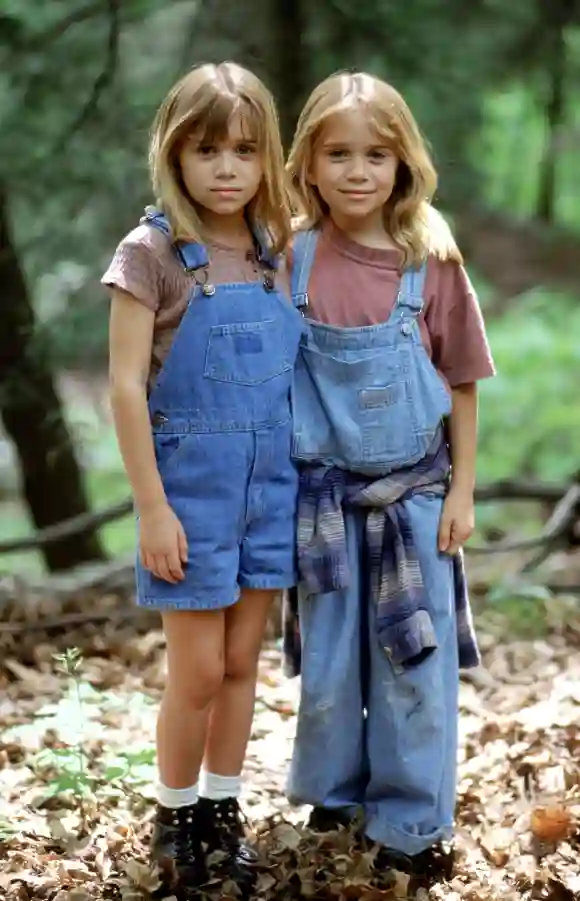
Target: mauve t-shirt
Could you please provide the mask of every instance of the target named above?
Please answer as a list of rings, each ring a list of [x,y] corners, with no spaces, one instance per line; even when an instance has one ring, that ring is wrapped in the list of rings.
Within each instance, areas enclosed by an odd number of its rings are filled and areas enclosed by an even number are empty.
[[[370,248],[352,241],[329,220],[322,226],[309,281],[309,316],[317,321],[341,327],[356,327],[372,325],[387,321],[394,307],[401,280],[401,254],[395,250]],[[418,320],[424,345],[435,367],[451,388],[493,376],[495,371],[478,300],[464,267],[455,261],[442,261],[432,255],[428,258],[424,294],[424,308]]]
[[[194,285],[193,277],[186,272],[166,235],[156,228],[143,223],[121,240],[101,281],[107,287],[124,291],[155,314],[149,384],[152,385],[168,354],[177,329],[186,310]],[[208,270],[209,282],[217,285],[232,282],[247,283],[263,280],[264,272],[257,259],[255,249],[248,239],[248,248],[236,248],[213,242],[207,245],[210,259]],[[290,299],[287,275],[283,263],[276,274],[276,287]]]
[[[346,237],[331,221],[327,221],[321,231],[309,284],[310,316],[322,322],[348,328],[386,322],[394,306],[401,278],[400,257],[398,251],[367,248]],[[464,268],[455,262],[444,262],[430,256],[426,276],[424,309],[419,320],[424,345],[435,366],[451,387],[485,378],[494,374],[494,367],[477,298]],[[121,241],[102,280],[104,285],[127,292],[155,313],[150,385],[162,366],[187,305],[193,286],[192,277],[185,272],[165,234],[143,223]],[[261,270],[253,252],[216,244],[210,247],[209,279],[216,284],[233,281],[249,282],[261,279]],[[288,282],[285,266],[281,265],[276,279],[278,288],[288,295]]]

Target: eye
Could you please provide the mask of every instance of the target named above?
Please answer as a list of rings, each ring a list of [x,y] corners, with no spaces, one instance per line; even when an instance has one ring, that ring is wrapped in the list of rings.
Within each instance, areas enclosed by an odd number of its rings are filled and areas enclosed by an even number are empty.
[[[202,144],[197,146],[197,152],[202,156],[209,156],[215,153],[216,149],[215,145],[207,144]]]
[[[348,150],[341,148],[335,148],[337,149],[332,149],[328,151],[328,155],[330,159],[337,160],[343,159],[344,157],[348,155]]]
[[[237,146],[236,151],[239,155],[244,156],[253,155],[256,151],[256,145],[246,143],[242,143]]]
[[[383,161],[391,157],[392,155],[391,151],[386,148],[377,148],[370,151],[369,155],[371,159],[379,161]]]

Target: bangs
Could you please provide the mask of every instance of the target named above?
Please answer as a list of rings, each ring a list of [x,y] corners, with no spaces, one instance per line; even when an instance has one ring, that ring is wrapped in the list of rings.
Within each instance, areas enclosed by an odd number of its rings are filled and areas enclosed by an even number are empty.
[[[396,126],[396,122],[395,118],[387,113],[378,103],[368,100],[365,104],[369,117],[369,124],[389,149],[398,153],[401,147],[401,140],[400,131]]]
[[[239,96],[228,94],[214,94],[203,108],[197,111],[195,116],[185,123],[181,137],[193,137],[197,142],[210,144],[219,143],[227,140],[231,123],[234,117],[239,116],[243,140],[255,141],[260,147],[263,141],[263,125],[258,109],[248,100]]]
[[[183,183],[180,156],[186,145],[211,145],[248,143],[260,153],[263,172],[258,192],[248,206],[248,217],[255,227],[263,231],[273,252],[280,253],[286,245],[290,232],[289,200],[284,175],[284,162],[277,112],[272,95],[258,77],[232,61],[218,64],[206,64],[196,67],[175,84],[158,110],[152,128],[149,149],[149,164],[156,201],[170,220],[172,240],[203,240],[203,222]]]
[[[361,109],[365,124],[376,138],[377,143],[387,148],[398,161],[392,194],[383,210],[385,227],[397,246],[403,250],[405,265],[422,261],[433,248],[432,233],[426,226],[429,205],[437,187],[437,175],[430,156],[427,144],[407,104],[395,88],[380,79],[365,73],[340,72],[326,78],[310,95],[300,115],[287,164],[296,229],[317,228],[329,213],[311,176],[314,158],[323,128],[330,118]],[[456,246],[450,241],[437,243],[437,253],[443,258],[461,259]],[[356,125],[343,129],[345,145],[356,139]]]
[[[366,113],[370,129],[375,132],[381,143],[398,156],[401,148],[401,138],[400,133],[396,126],[395,116],[389,114],[380,103],[375,100],[349,95],[330,108],[325,114],[319,126],[319,134],[325,122],[332,116],[336,116],[354,110],[361,109]]]

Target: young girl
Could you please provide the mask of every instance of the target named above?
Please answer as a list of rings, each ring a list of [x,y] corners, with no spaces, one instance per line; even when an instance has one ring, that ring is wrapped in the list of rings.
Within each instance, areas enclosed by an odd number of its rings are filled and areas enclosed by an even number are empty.
[[[161,611],[167,647],[168,676],[158,720],[157,743],[160,780],[152,853],[172,887],[200,884],[208,877],[204,849],[226,853],[225,875],[250,888],[255,857],[245,844],[239,806],[240,776],[252,720],[258,655],[273,594],[294,584],[297,472],[291,461],[290,381],[304,321],[276,277],[276,258],[289,236],[289,213],[284,184],[283,157],[274,102],[256,76],[232,63],[196,67],[173,87],[156,116],[150,147],[150,167],[159,209],[149,209],[139,225],[120,244],[102,282],[111,288],[110,358],[112,404],[119,443],[134,496],[138,521],[137,604]]]
[[[397,91],[377,78],[361,73],[333,75],[316,88],[301,114],[288,164],[302,223],[292,249],[293,295],[309,323],[297,365],[293,398],[295,459],[301,462],[298,533],[301,698],[289,786],[290,800],[314,806],[309,826],[324,831],[346,822],[362,808],[367,837],[381,846],[375,863],[422,874],[452,861],[441,848],[452,836],[455,802],[459,667],[479,662],[463,579],[461,547],[473,530],[476,441],[476,382],[494,373],[479,306],[449,230],[430,204],[436,185],[435,172],[413,116]]]

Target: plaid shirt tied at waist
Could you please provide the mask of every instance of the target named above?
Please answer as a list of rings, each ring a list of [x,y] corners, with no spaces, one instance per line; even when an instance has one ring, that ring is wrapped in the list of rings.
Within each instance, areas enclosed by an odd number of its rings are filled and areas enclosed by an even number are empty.
[[[416,493],[427,493],[442,497],[446,494],[450,467],[447,446],[439,434],[430,452],[417,464],[376,479],[330,467],[308,466],[301,470],[298,517],[298,564],[302,590],[307,596],[348,588],[350,574],[348,565],[344,510],[353,507],[366,508],[365,549],[369,591],[377,609],[377,630],[379,640],[395,666],[404,667],[420,663],[437,648],[437,638],[433,627],[410,517],[405,502]],[[453,556],[459,661],[461,669],[479,665],[480,658],[472,620],[465,576],[463,554]],[[292,591],[287,598],[284,614],[284,637],[285,669],[288,675],[298,675],[300,667],[299,630],[296,593]]]

